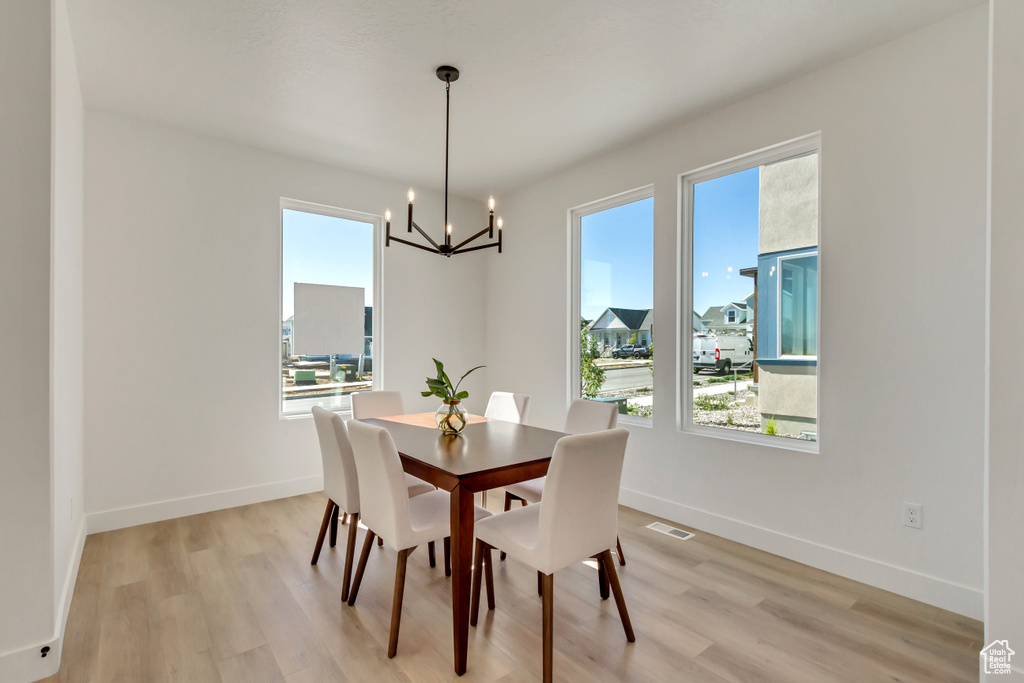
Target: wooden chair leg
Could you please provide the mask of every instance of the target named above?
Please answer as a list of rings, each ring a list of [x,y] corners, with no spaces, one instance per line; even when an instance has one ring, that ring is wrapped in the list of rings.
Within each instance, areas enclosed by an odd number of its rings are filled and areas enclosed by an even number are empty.
[[[451,566],[451,541],[450,536],[444,538],[443,542],[444,550],[445,577],[451,577],[452,573]]]
[[[543,574],[542,579],[543,590],[542,595],[543,628],[543,683],[551,683],[552,679],[553,657],[553,574]]]
[[[377,543],[378,547],[383,547],[384,543],[382,538],[378,536],[377,539]]]
[[[353,582],[349,595],[348,603],[349,607],[354,605],[370,550],[372,547],[375,536],[374,532],[368,528]]]
[[[338,525],[338,519],[340,510],[339,506],[335,505],[331,516],[330,531],[330,540],[329,544],[332,548],[336,546]]]
[[[341,520],[341,524],[346,526],[349,522],[349,518],[350,518],[349,514],[346,512],[342,514]]]
[[[471,602],[470,613],[470,626],[476,626],[478,621],[479,605],[483,557],[483,542],[478,539],[475,541],[474,556],[474,562],[472,580]]]
[[[505,494],[503,511],[507,512],[510,510],[512,501],[512,494],[506,491]],[[504,561],[506,558],[506,554],[504,551],[500,551],[499,557],[500,561]]]
[[[349,521],[349,528],[347,542],[345,563],[344,568],[342,594],[342,603],[348,600],[356,542],[358,526],[358,513],[353,513],[348,515]]]
[[[488,610],[495,610],[494,588],[491,546],[476,539],[475,550],[471,602],[470,623],[473,627],[477,625],[479,609],[481,580],[484,579],[486,583]]]
[[[616,552],[620,566],[625,566],[626,562],[623,552],[620,540],[617,535],[616,544]]]
[[[322,523],[315,546],[311,561],[311,565],[316,565],[319,557],[324,539],[332,516],[332,512],[335,506],[334,502],[328,499]]]
[[[432,569],[436,566],[435,551],[435,544],[433,540],[428,543],[428,556],[429,565]]]
[[[388,650],[388,657],[392,658],[396,655],[398,641],[407,564],[408,557],[415,548],[401,550],[398,554],[393,603]]]
[[[609,582],[603,559],[603,555],[596,555],[592,557],[597,560],[598,569],[599,587],[600,596],[603,601],[609,598]]]
[[[543,596],[543,574],[539,571],[537,571],[537,589],[538,595]]]
[[[613,558],[610,550],[606,550],[602,555],[607,574],[627,639],[630,642],[635,642],[635,636],[628,613],[624,598],[619,581]]]
[[[495,606],[494,585],[491,546],[483,543],[484,557],[484,566],[488,605],[488,610],[494,610]]]

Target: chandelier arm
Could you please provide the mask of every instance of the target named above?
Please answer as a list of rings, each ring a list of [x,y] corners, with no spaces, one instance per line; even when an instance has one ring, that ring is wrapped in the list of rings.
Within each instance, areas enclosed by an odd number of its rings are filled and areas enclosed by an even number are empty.
[[[427,251],[431,253],[440,254],[440,248],[433,248],[406,240],[391,235],[390,240],[392,242],[396,242]]]
[[[414,222],[413,221],[412,225],[419,233],[433,245],[434,249],[438,249],[441,247],[433,239]]]
[[[466,248],[462,249],[459,249],[452,252],[454,254],[458,254],[495,247],[500,247],[500,243],[496,242]],[[396,238],[392,238],[393,240]]]
[[[477,239],[490,231],[489,227],[484,229],[460,243],[454,247],[455,251],[459,249],[465,245]]]

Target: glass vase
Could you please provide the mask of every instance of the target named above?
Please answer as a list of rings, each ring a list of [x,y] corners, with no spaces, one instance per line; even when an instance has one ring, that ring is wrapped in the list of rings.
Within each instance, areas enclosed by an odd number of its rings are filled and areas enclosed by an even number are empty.
[[[457,434],[463,430],[468,422],[467,411],[461,405],[461,400],[446,400],[438,409],[435,416],[438,428],[445,434]]]

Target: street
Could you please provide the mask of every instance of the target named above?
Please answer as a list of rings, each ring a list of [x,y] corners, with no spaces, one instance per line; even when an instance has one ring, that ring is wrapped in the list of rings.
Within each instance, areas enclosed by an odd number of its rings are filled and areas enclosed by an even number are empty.
[[[615,391],[643,387],[650,387],[654,384],[650,369],[650,365],[610,368],[605,368],[605,380],[600,391]]]
[[[601,388],[601,392],[612,391],[618,391],[643,387],[652,387],[653,383],[650,366],[615,367],[605,369],[605,380]],[[695,389],[695,395],[708,394],[719,394],[734,390],[733,382],[729,381]],[[748,378],[739,380],[737,388],[741,391],[748,388],[753,381]]]

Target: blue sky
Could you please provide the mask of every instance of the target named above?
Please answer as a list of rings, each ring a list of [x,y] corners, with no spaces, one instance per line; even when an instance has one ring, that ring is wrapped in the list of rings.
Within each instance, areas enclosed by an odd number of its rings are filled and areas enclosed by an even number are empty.
[[[591,321],[608,307],[644,309],[653,307],[653,197],[585,216],[581,220],[581,315]]]
[[[372,273],[373,233],[371,224],[287,209],[283,211],[282,308],[282,321],[293,315],[293,291],[295,281],[304,283],[364,287],[366,306],[373,306],[373,277]]]
[[[740,301],[754,290],[754,279],[739,275],[739,269],[757,266],[758,247],[759,167],[749,169],[697,184],[694,188],[693,253],[693,309],[701,316],[710,306],[720,306],[732,301]]]

